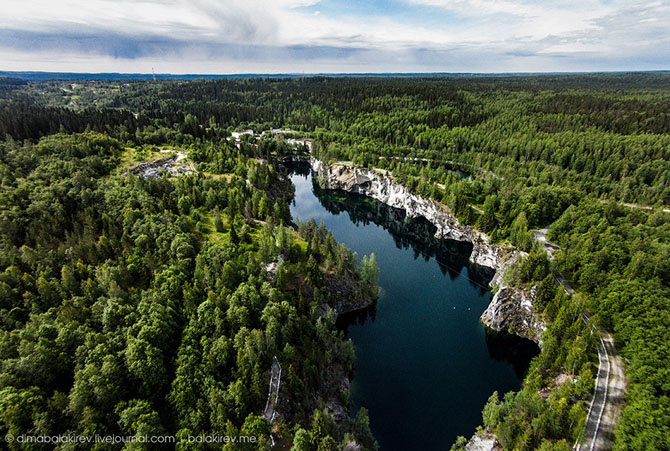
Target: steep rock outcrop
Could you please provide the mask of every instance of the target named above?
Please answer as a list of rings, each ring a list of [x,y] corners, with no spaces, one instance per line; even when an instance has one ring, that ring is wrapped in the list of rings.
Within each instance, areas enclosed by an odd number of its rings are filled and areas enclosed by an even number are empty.
[[[530,290],[506,285],[503,279],[505,273],[518,259],[528,255],[524,252],[514,251],[509,257],[501,263],[489,285],[498,289],[480,318],[483,324],[495,331],[505,331],[533,341],[542,347],[542,335],[547,326],[535,310],[534,303],[536,289],[534,285]]]
[[[367,196],[396,208],[403,209],[409,218],[423,217],[437,227],[434,235],[438,238],[472,242],[473,248],[469,261],[474,264],[491,268],[497,271],[489,285],[499,288],[486,311],[482,314],[481,319],[484,324],[494,330],[511,332],[519,336],[533,340],[541,346],[541,336],[546,326],[533,309],[533,294],[519,288],[504,286],[503,276],[508,267],[520,256],[525,254],[499,245],[490,244],[487,236],[470,226],[461,224],[445,207],[432,200],[423,198],[410,192],[386,173],[355,167],[345,163],[339,163],[328,165],[319,160],[312,158],[310,163],[322,187],[328,189],[338,189]]]
[[[486,240],[480,240],[483,242],[473,242],[473,249],[469,259],[470,262],[480,266],[483,266],[495,269],[499,274],[502,267],[506,268],[505,263],[511,259],[515,254],[515,252],[501,246],[488,244],[488,239]],[[478,236],[485,236],[481,232]]]
[[[502,449],[498,444],[497,437],[492,433],[487,431],[475,433],[468,443],[465,447],[465,451],[497,451]]]
[[[511,265],[525,253],[511,250],[502,246],[490,244],[487,236],[469,226],[460,224],[442,205],[409,192],[405,187],[395,182],[388,174],[354,167],[346,164],[336,164],[329,166],[318,160],[312,158],[310,162],[313,170],[316,174],[322,187],[328,189],[338,189],[371,197],[387,205],[405,210],[406,215],[412,218],[423,217],[437,227],[435,235],[438,238],[472,242],[473,247],[469,260],[473,264],[494,269],[496,272],[489,285],[498,289],[491,302],[481,317],[481,321],[488,327],[494,330],[508,332],[532,340],[542,347],[541,337],[546,327],[541,318],[536,314],[533,304],[535,289],[528,290],[506,286],[503,279],[504,274]],[[494,434],[487,432],[474,434],[466,446],[467,451],[492,451],[501,449]]]
[[[533,341],[542,347],[542,335],[546,327],[535,311],[533,302],[535,295],[535,286],[529,293],[526,289],[504,286],[497,291],[489,305],[480,318],[487,327],[497,331],[505,331]]]
[[[359,311],[370,307],[374,305],[374,299],[369,297],[367,298],[359,296],[359,297],[352,299],[345,298],[342,300],[335,303],[335,305],[327,305],[322,306],[325,312],[332,309],[335,320],[341,315]]]
[[[411,192],[387,174],[355,167],[347,164],[339,163],[328,166],[319,160],[311,159],[311,164],[323,188],[331,189],[340,189],[348,192],[360,194],[373,198],[390,206],[404,210],[409,218],[423,217],[437,227],[435,234],[437,238],[472,242],[474,247],[470,262],[497,269],[508,250],[499,245],[490,245],[487,236],[470,226],[462,224],[441,205],[430,199],[425,199]]]

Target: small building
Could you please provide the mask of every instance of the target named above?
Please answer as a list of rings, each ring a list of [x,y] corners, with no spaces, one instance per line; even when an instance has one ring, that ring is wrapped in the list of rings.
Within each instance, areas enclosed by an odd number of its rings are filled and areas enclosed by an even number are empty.
[[[232,132],[231,135],[235,140],[238,140],[244,135],[256,136],[253,130],[249,129],[245,129],[237,132]]]

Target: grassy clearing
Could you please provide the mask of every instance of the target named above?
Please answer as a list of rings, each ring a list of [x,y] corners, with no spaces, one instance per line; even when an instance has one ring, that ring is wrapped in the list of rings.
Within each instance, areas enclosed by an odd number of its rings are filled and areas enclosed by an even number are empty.
[[[178,151],[177,149],[161,149],[152,145],[147,146],[133,147],[126,147],[120,157],[120,163],[118,169],[121,172],[125,172],[133,166],[139,163],[145,163],[164,158],[174,157]],[[161,150],[169,150],[172,152],[161,152]]]

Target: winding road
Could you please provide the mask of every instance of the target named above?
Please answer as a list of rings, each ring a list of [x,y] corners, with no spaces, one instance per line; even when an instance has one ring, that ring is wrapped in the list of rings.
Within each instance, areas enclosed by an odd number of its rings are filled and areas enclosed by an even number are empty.
[[[575,443],[573,450],[580,451],[606,450],[611,448],[614,430],[623,404],[626,388],[626,381],[623,363],[615,348],[614,339],[610,333],[601,329],[599,329],[600,341],[598,348],[599,367],[595,385],[595,392],[590,404],[584,432],[580,440]],[[547,240],[546,236],[548,229],[532,230],[534,240],[543,244],[550,260],[554,259],[553,253],[560,248]],[[569,284],[562,273],[557,273],[555,277],[557,284],[561,285],[568,294],[574,295],[575,291]],[[588,323],[589,317],[585,313],[583,320]]]
[[[614,430],[624,399],[626,387],[625,376],[622,360],[616,351],[612,335],[600,329],[600,343],[598,347],[599,367],[594,395],[591,402],[584,434],[581,443],[576,443],[573,449],[578,451],[585,450],[605,450],[611,448]]]
[[[268,396],[263,415],[269,423],[274,422],[276,415],[276,405],[279,398],[279,391],[281,380],[281,367],[275,355],[273,359],[271,370]]]

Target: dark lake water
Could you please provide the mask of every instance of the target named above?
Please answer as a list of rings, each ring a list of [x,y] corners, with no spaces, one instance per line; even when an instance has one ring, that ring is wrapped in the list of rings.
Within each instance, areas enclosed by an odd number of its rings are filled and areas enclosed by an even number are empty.
[[[467,264],[472,245],[433,239],[434,228],[429,222],[404,219],[404,211],[391,208],[373,200],[339,191],[320,190],[313,183],[308,171],[303,167],[300,174],[294,169],[291,178],[297,190],[291,212],[295,221],[321,220],[338,240],[362,256],[375,253],[380,271],[381,296],[374,310],[341,318],[341,325],[353,341],[356,353],[355,372],[351,387],[351,400],[354,413],[362,405],[369,410],[372,430],[383,450],[448,450],[458,435],[470,437],[481,422],[481,411],[491,393],[496,389],[500,394],[520,388],[521,378],[537,348],[534,343],[504,334],[488,334],[478,319],[493,296],[487,287],[492,272]]]

